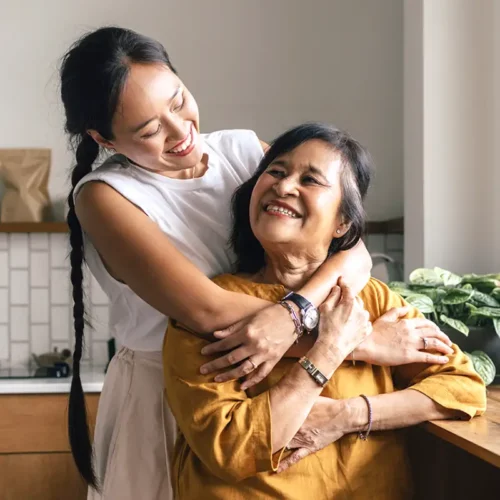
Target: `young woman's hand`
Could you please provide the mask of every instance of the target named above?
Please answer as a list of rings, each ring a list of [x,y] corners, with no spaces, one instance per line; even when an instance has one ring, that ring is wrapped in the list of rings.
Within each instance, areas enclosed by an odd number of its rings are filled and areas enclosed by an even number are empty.
[[[354,359],[381,366],[396,366],[413,363],[444,364],[448,362],[447,356],[453,353],[451,340],[432,322],[424,318],[404,319],[411,307],[392,308],[373,323],[373,333],[353,352]]]
[[[214,333],[216,338],[222,339],[203,348],[202,354],[211,356],[218,353],[227,353],[220,357],[203,365],[200,372],[205,374],[231,367],[237,364],[239,365],[216,376],[214,381],[221,382],[236,379],[251,374],[240,387],[244,390],[255,385],[264,379],[290,348],[296,339],[295,326],[287,310],[279,304],[275,304],[246,319],[239,322],[227,329]]]

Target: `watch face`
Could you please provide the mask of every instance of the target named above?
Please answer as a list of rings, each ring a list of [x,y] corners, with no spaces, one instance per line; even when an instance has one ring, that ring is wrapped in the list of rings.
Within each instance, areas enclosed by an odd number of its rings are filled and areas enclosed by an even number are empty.
[[[310,308],[304,313],[303,320],[304,327],[308,330],[312,330],[318,325],[319,319],[319,313],[317,309],[312,307]]]

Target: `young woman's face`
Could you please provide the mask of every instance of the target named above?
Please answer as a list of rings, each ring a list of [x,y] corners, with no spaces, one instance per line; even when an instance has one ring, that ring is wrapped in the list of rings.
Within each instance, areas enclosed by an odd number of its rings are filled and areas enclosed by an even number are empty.
[[[199,115],[196,101],[178,77],[167,66],[148,64],[132,64],[128,77],[121,94],[113,120],[112,129],[114,137],[110,144],[117,152],[126,156],[134,162],[150,170],[172,177],[182,178],[187,176],[187,172],[198,164],[202,157],[202,146],[199,134]]]

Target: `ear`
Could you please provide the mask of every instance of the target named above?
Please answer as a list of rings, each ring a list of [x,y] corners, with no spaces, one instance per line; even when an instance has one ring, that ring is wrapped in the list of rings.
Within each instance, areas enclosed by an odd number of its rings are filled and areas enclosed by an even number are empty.
[[[344,236],[348,231],[350,228],[351,224],[349,223],[342,222],[335,228],[334,238],[340,238]]]
[[[94,140],[98,144],[102,147],[108,149],[114,149],[114,146],[112,142],[104,138],[100,133],[95,130],[88,130],[87,132]]]

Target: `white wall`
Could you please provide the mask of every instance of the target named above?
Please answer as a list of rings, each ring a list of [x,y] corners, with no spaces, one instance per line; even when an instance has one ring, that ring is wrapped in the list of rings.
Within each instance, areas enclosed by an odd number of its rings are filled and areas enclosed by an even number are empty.
[[[405,0],[405,265],[407,272],[419,266],[429,267],[440,266],[459,273],[472,272],[493,272],[499,267],[500,237],[498,190],[500,150],[495,140],[500,128],[500,81],[498,29],[500,25],[498,1],[492,0],[480,0],[473,2],[466,0]]]
[[[57,67],[59,59],[72,41],[84,31],[105,24],[116,24],[135,29],[157,38],[165,44],[175,65],[199,102],[202,128],[206,131],[222,128],[240,127],[253,128],[264,139],[269,140],[289,126],[305,120],[325,120],[348,129],[370,149],[378,165],[377,178],[367,204],[370,219],[379,220],[403,215],[403,116],[402,112],[403,60],[402,4],[400,0],[271,0],[114,0],[17,0],[2,2],[0,21],[0,65],[2,72],[0,83],[0,147],[50,147],[53,151],[53,168],[50,187],[53,199],[66,195],[68,168],[72,162],[62,131],[62,118],[57,91]]]

